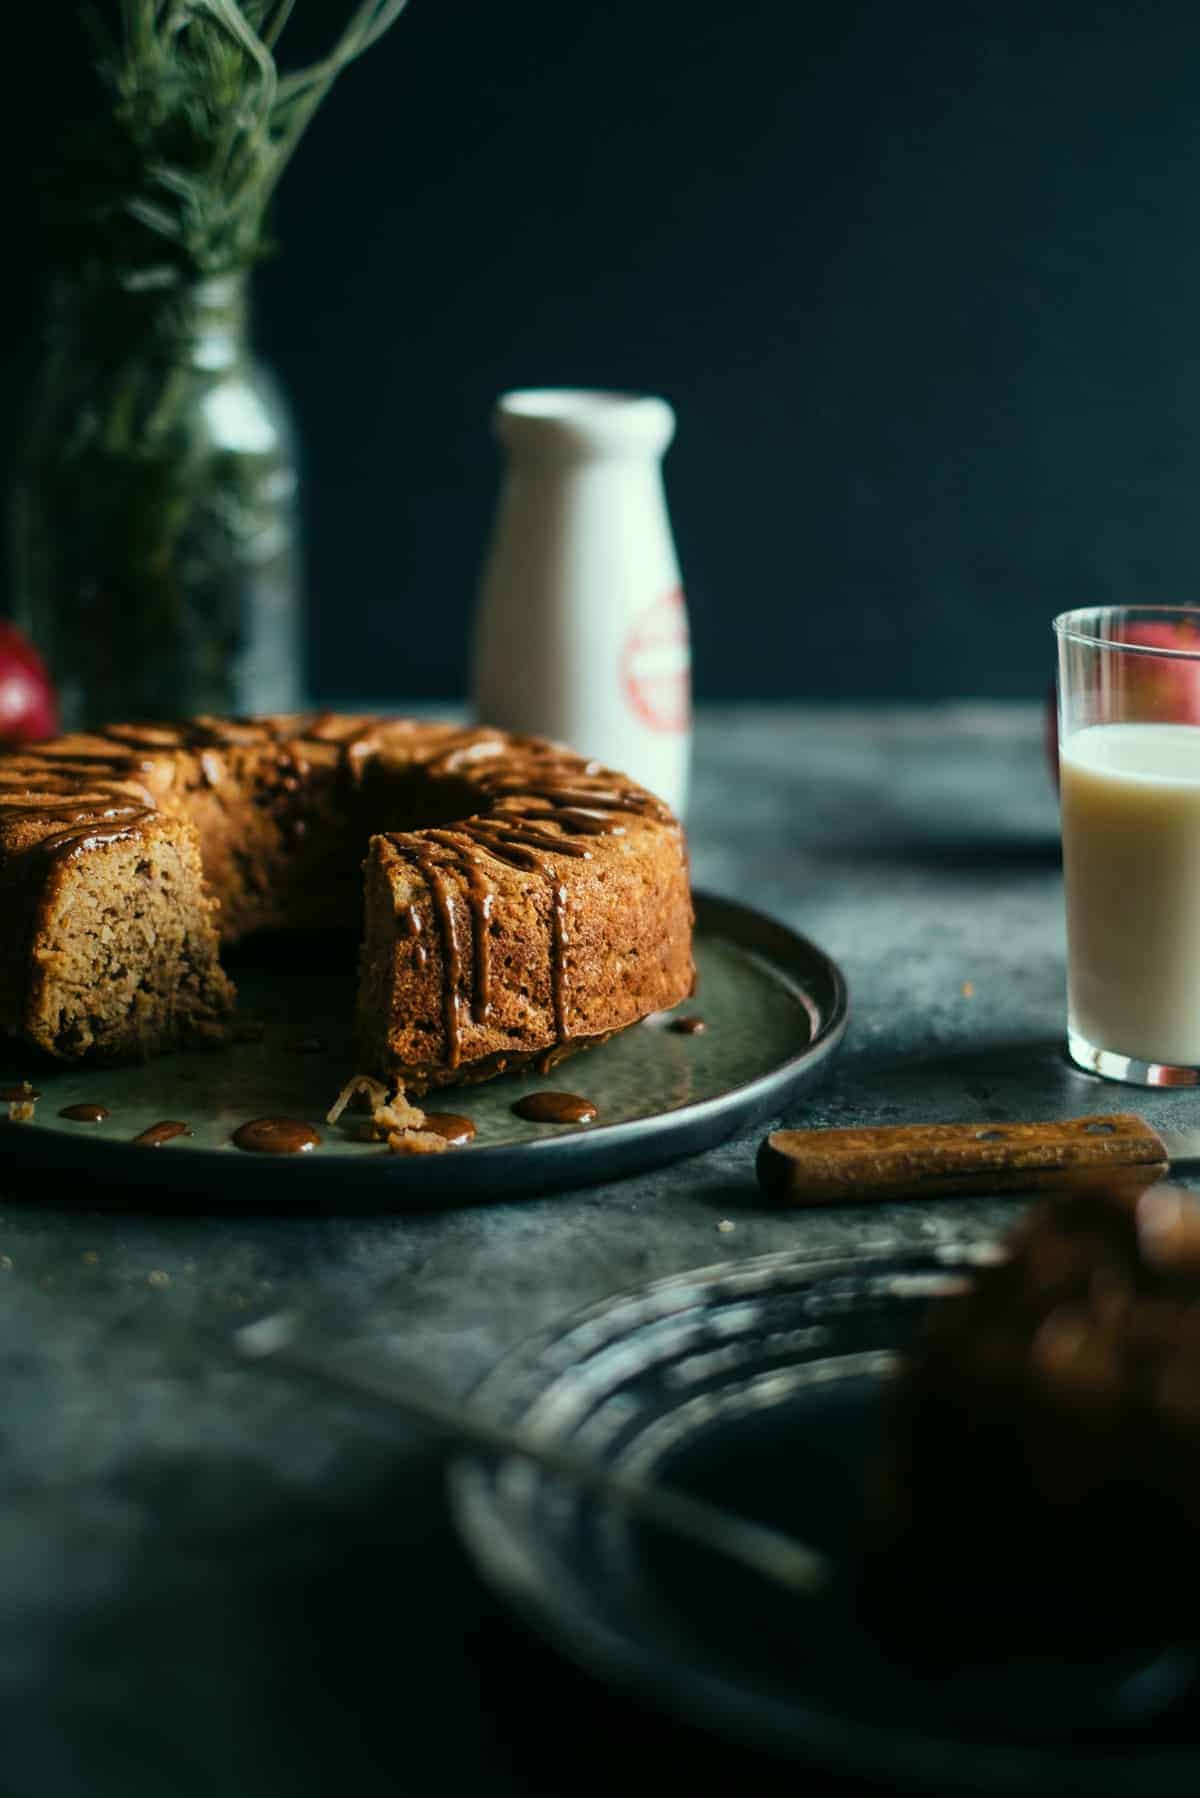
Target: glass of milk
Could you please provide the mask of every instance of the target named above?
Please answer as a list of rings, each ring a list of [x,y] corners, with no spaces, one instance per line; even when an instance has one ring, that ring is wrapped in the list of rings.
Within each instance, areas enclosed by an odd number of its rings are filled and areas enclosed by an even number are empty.
[[[1068,1043],[1074,1062],[1107,1078],[1144,1085],[1200,1084],[1200,608],[1093,607],[1056,618],[1062,826],[1068,950]]]

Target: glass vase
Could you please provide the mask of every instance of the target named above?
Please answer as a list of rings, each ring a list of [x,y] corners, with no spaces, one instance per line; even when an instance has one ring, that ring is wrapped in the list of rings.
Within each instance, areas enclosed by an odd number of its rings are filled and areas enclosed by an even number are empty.
[[[278,386],[249,350],[246,277],[230,275],[163,292],[131,293],[104,286],[63,285],[52,297],[49,340],[25,451],[18,464],[12,506],[13,614],[45,656],[58,689],[65,729],[118,720],[172,719],[200,712],[235,714],[296,709],[302,702],[302,604],[295,440]]]

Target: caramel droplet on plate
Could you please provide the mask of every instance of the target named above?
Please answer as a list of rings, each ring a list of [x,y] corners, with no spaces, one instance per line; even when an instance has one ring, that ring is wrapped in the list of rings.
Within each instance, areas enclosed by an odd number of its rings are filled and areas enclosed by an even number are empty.
[[[284,1118],[261,1118],[245,1123],[234,1132],[232,1141],[240,1149],[254,1153],[287,1154],[309,1152],[322,1142],[318,1132],[305,1122]]]
[[[573,1094],[547,1091],[533,1093],[515,1103],[512,1108],[515,1114],[529,1121],[559,1124],[586,1123],[594,1120],[598,1115],[598,1109],[591,1101]]]
[[[163,1120],[149,1127],[133,1139],[135,1145],[157,1147],[181,1135],[189,1136],[193,1133],[186,1123],[175,1120]]]
[[[427,1113],[420,1128],[424,1131],[443,1137],[451,1146],[459,1146],[468,1143],[476,1137],[476,1127],[470,1119],[456,1114],[436,1113]]]

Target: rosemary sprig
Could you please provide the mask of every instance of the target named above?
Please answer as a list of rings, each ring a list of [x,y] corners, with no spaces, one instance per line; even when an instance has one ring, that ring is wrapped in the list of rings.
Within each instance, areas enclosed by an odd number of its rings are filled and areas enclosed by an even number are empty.
[[[52,186],[53,253],[60,268],[141,294],[247,268],[262,256],[267,246],[266,220],[271,198],[305,130],[340,75],[392,27],[409,0],[361,0],[326,54],[307,67],[281,72],[275,54],[296,0],[121,0],[119,28],[112,32],[91,8],[104,108],[66,143]]]

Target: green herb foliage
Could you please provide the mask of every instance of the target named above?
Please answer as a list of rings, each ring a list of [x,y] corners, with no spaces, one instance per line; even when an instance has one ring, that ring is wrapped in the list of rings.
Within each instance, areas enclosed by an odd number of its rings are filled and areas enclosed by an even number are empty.
[[[52,258],[61,271],[140,293],[248,268],[266,252],[266,214],[272,195],[304,131],[341,72],[381,37],[405,9],[408,0],[368,0],[354,8],[328,53],[309,66],[285,73],[277,62],[277,50],[296,0],[120,0],[119,18],[85,8],[97,47],[96,63],[103,90],[103,110],[69,134],[51,187]]]
[[[47,211],[54,279],[46,359],[13,504],[14,610],[48,657],[69,723],[245,710],[271,702],[263,681],[295,664],[300,604],[288,444],[269,391],[247,348],[242,318],[245,274],[265,253],[270,199],[301,136],[340,73],[388,30],[408,0],[343,0],[342,31],[326,54],[309,66],[284,73],[275,56],[295,0],[118,0],[95,0],[89,13],[100,81],[98,111],[70,131],[51,174]]]

